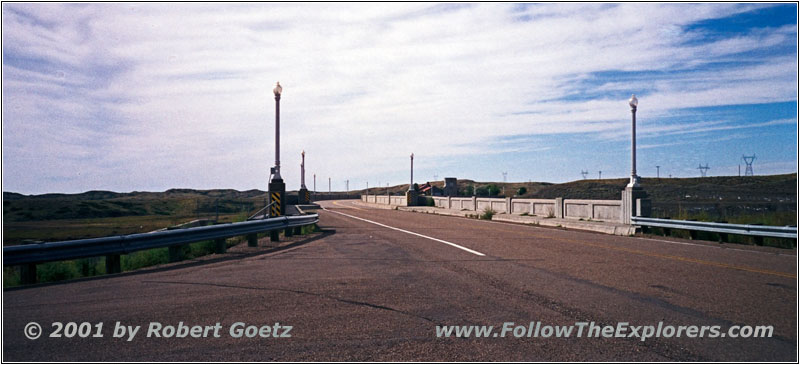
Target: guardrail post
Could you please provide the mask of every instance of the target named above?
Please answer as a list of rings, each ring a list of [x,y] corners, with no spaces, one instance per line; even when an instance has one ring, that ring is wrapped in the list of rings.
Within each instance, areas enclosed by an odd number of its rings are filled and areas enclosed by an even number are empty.
[[[37,275],[36,264],[28,264],[20,266],[20,276],[21,284],[26,285],[35,284],[37,281]]]
[[[227,245],[226,241],[228,241],[224,238],[217,238],[219,239],[215,239],[215,253],[220,254],[225,253],[227,249]]]
[[[105,260],[106,274],[113,274],[121,272],[121,262],[120,255],[106,255]]]
[[[257,247],[258,245],[258,237],[256,233],[247,235],[248,245],[248,247]]]
[[[175,246],[170,246],[168,247],[169,251],[169,262],[177,262],[182,260],[183,258],[183,246],[181,245],[173,245]]]

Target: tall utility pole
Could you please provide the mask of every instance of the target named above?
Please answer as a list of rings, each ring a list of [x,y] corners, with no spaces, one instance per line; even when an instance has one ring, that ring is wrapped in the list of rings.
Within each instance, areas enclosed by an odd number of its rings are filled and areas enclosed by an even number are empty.
[[[275,165],[271,170],[272,178],[269,184],[270,199],[272,204],[270,211],[270,217],[277,217],[282,215],[285,210],[285,185],[280,174],[280,100],[282,92],[282,88],[279,81],[273,90],[275,101]],[[270,241],[279,241],[279,233],[277,229],[270,232]]]
[[[413,152],[410,156],[410,182],[409,191],[413,191],[413,167],[414,155]]]
[[[657,178],[660,178],[660,166],[657,165],[656,168],[657,166]]]
[[[331,179],[329,176],[329,194],[331,194]]]
[[[602,171],[598,171],[599,176],[598,179],[602,179]]]
[[[583,179],[586,179],[588,174],[588,171],[582,170],[581,169],[581,174],[583,177]]]
[[[346,192],[349,192],[349,179],[345,181],[346,185]]]

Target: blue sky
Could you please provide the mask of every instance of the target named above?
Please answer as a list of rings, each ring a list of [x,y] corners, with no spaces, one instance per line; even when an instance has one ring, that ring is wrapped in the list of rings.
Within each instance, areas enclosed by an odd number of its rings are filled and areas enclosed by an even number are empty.
[[[658,164],[662,176],[699,177],[698,165],[708,163],[710,176],[737,175],[742,155],[756,154],[755,174],[797,173],[797,4],[651,4],[647,3],[445,4],[413,3],[365,4],[249,4],[114,3],[110,4],[2,4],[2,190],[30,194],[95,190],[162,191],[171,188],[266,189],[269,169],[274,161],[274,102],[271,91],[277,80],[283,85],[281,139],[282,173],[289,189],[298,189],[300,150],[306,150],[307,187],[316,173],[318,190],[326,190],[329,176],[334,190],[343,190],[347,179],[351,188],[408,182],[409,154],[415,153],[415,182],[452,177],[501,182],[505,170],[509,181],[567,182],[581,178],[581,170],[589,171],[589,177],[620,178],[630,174],[630,111],[626,101],[634,92],[640,100],[637,115],[639,176],[655,176]]]

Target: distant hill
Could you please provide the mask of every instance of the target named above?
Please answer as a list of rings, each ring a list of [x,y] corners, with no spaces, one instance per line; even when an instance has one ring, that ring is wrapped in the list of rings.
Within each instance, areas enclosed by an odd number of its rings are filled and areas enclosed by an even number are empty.
[[[171,189],[164,192],[142,192],[120,193],[105,191],[90,191],[78,194],[56,194],[26,195],[10,192],[3,192],[3,222],[13,222],[39,220],[71,219],[155,215],[176,215],[191,216],[201,212],[235,213],[256,210],[263,206],[266,192],[256,189],[244,191],[229,189],[196,190],[192,189]],[[713,209],[730,212],[787,211],[796,211],[797,193],[797,174],[742,177],[674,178],[643,178],[642,185],[653,202],[654,208],[669,216],[680,209]],[[528,190],[521,198],[607,199],[618,200],[622,189],[627,185],[629,179],[588,179],[559,184],[540,182],[525,183],[479,182],[463,179],[458,181],[459,191],[464,192],[470,184],[475,189],[493,184],[505,189],[505,196],[514,196],[521,186]],[[407,184],[389,187],[373,188],[369,190],[371,194],[403,194],[408,188]],[[441,188],[444,182],[439,181],[432,184]],[[355,191],[364,194],[365,190]]]
[[[258,190],[239,191],[230,189],[196,190],[190,189],[171,189],[164,192],[142,192],[120,193],[105,191],[92,191],[76,194],[58,194],[26,195],[3,191],[3,222],[11,222],[43,220],[97,218],[131,216],[160,215],[170,216],[174,215],[187,216],[213,212],[230,213],[255,210],[257,205],[262,207],[266,192]]]

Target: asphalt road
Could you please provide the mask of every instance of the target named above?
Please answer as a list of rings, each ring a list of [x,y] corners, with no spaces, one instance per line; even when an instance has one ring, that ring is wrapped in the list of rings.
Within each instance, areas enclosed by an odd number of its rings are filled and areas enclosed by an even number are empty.
[[[193,262],[117,276],[3,292],[3,361],[797,361],[797,251],[778,251],[741,246],[614,236],[389,210],[365,208],[352,201],[322,202],[328,210],[320,211],[322,233],[296,238],[289,247],[278,251],[232,252]],[[718,326],[725,334],[732,326],[774,326],[772,338],[675,338],[592,338],[572,336],[568,338],[520,337],[438,338],[436,326],[469,325],[494,326],[497,331],[508,321],[518,325],[567,326],[589,321],[602,326],[627,322],[631,326]],[[146,337],[152,321],[177,327],[180,321],[189,326],[209,326],[206,338]],[[102,337],[67,337],[51,338],[52,322],[103,323]],[[263,327],[292,337],[233,338],[229,329],[237,322]],[[142,327],[131,340],[113,337],[116,323]],[[25,337],[25,326],[30,322],[41,323],[43,335],[32,341]],[[212,337],[217,322],[219,337]]]

